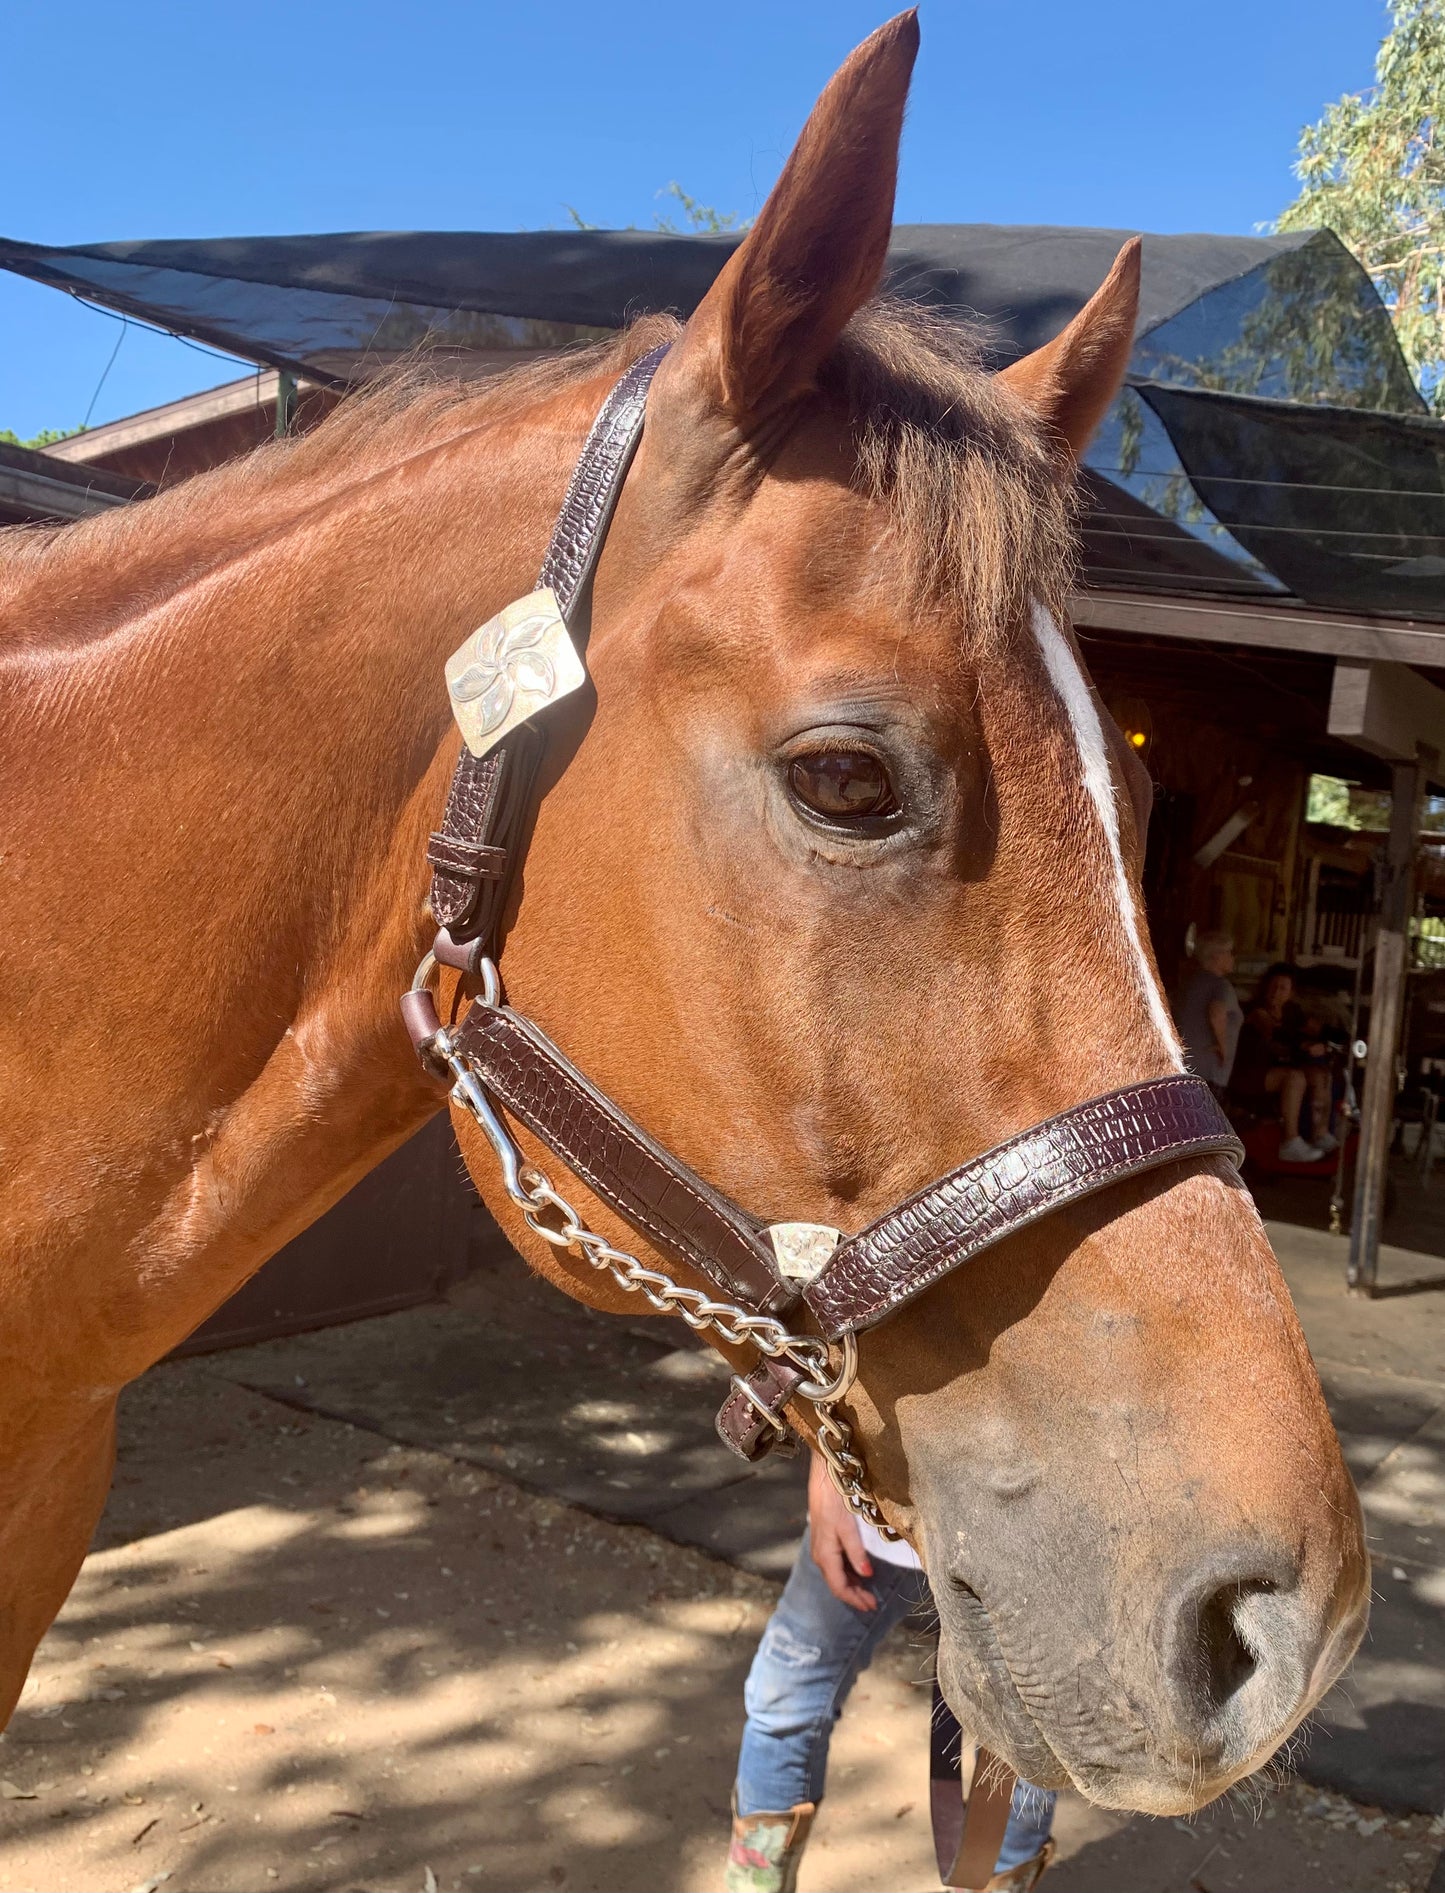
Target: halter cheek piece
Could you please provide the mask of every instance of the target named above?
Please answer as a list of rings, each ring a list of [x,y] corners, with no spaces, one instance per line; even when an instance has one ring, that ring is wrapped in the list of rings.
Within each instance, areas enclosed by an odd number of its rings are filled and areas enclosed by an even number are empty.
[[[737,1376],[717,1423],[725,1442],[747,1460],[760,1457],[787,1432],[781,1415],[789,1400],[809,1400],[819,1412],[822,1450],[852,1507],[887,1531],[836,1408],[853,1377],[856,1336],[1000,1239],[1119,1180],[1182,1159],[1221,1154],[1240,1164],[1243,1149],[1205,1081],[1184,1073],[1127,1085],[1036,1125],[930,1184],[851,1238],[808,1224],[765,1224],[714,1189],[633,1122],[580,1072],[535,1024],[503,1004],[495,963],[499,925],[531,824],[544,736],[535,718],[520,724],[480,758],[463,747],[439,832],[428,843],[437,939],[401,1009],[426,1068],[452,1084],[452,1100],[475,1116],[497,1151],[506,1187],[536,1231],[559,1246],[578,1246],[590,1262],[694,1326],[757,1345],[763,1357],[749,1375]],[[540,573],[580,651],[589,615],[579,610],[643,426],[647,392],[666,347],[642,357],[612,389],[575,467]],[[526,1168],[497,1105],[527,1127],[576,1176],[664,1256],[708,1282],[719,1301],[686,1289],[603,1242],[540,1174]],[[483,988],[458,1025],[443,1029],[425,981],[434,961],[481,979]],[[793,1334],[784,1321],[804,1305],[818,1333]],[[842,1365],[834,1368],[826,1342],[842,1345]]]

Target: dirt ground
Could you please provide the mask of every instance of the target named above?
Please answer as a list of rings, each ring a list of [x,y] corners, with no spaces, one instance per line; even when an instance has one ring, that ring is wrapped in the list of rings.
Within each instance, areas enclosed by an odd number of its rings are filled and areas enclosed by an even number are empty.
[[[97,1547],[41,1656],[0,1752],[0,1888],[6,1893],[256,1893],[256,1889],[581,1890],[705,1893],[718,1887],[743,1675],[777,1587],[703,1553],[521,1489],[475,1465],[294,1409],[229,1381],[223,1357],[159,1368],[126,1398],[118,1482]],[[1125,1820],[1066,1799],[1057,1822],[1063,1857],[1047,1886],[1067,1893],[1423,1893],[1445,1845],[1445,1820],[1393,1818],[1299,1784],[1247,1792],[1190,1822]],[[858,1687],[835,1744],[829,1796],[801,1876],[804,1893],[853,1893],[934,1886],[926,1822],[926,1652],[904,1634]]]

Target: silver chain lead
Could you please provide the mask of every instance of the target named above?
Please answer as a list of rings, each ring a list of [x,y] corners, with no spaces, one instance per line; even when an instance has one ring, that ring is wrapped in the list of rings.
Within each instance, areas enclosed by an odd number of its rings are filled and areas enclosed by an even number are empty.
[[[789,1360],[804,1376],[794,1395],[811,1403],[817,1419],[817,1443],[834,1485],[851,1510],[891,1541],[901,1536],[885,1520],[868,1486],[866,1468],[853,1447],[851,1423],[838,1406],[851,1387],[857,1371],[857,1344],[853,1334],[843,1336],[841,1366],[833,1371],[828,1344],[818,1337],[794,1334],[777,1318],[758,1314],[684,1286],[607,1242],[590,1228],[538,1167],[526,1164],[473,1066],[443,1027],[424,1047],[429,1061],[452,1076],[451,1100],[472,1115],[496,1152],[506,1192],[536,1236],[561,1250],[572,1249],[626,1292],[639,1294],[658,1312],[680,1316],[695,1332],[716,1334],[732,1346],[752,1345],[769,1358]],[[499,984],[494,965],[483,961],[484,1003],[496,1004]],[[413,983],[419,987],[432,971],[429,955]]]

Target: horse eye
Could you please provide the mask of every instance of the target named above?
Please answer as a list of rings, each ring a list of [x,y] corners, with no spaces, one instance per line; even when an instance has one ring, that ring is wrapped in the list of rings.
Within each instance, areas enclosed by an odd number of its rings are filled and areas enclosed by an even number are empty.
[[[887,768],[877,756],[865,751],[824,753],[796,759],[789,766],[789,786],[795,798],[808,810],[834,821],[878,816],[893,812],[898,802]]]

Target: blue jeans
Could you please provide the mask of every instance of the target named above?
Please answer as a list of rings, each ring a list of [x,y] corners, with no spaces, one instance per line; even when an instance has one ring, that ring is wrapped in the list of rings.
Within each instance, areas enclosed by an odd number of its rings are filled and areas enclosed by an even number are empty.
[[[873,1612],[857,1611],[833,1597],[812,1557],[806,1531],[795,1564],[755,1655],[745,1689],[746,1720],[737,1770],[736,1803],[740,1815],[780,1811],[823,1797],[830,1740],[847,1695],[889,1631],[915,1609],[932,1604],[925,1574],[875,1559],[871,1585],[879,1605]],[[1038,1854],[1050,1834],[1056,1794],[1019,1782],[995,1870],[1003,1873]]]

